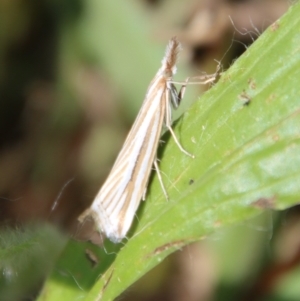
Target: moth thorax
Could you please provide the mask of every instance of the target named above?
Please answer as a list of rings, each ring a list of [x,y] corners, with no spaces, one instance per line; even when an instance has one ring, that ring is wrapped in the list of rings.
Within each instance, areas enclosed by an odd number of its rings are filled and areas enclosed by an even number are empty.
[[[173,73],[172,69],[165,69],[163,73],[164,73],[164,77],[166,78],[170,78],[170,80],[173,75]]]

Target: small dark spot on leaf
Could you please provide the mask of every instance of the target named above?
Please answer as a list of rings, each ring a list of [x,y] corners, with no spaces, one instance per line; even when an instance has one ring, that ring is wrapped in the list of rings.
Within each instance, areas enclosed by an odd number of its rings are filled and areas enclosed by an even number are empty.
[[[267,198],[262,197],[252,203],[252,206],[261,209],[271,209],[275,208],[275,197]]]
[[[251,101],[251,99],[248,99],[250,100],[245,101],[243,105],[245,106],[249,106]]]
[[[276,31],[279,27],[279,23],[277,21],[273,23],[270,27],[270,28],[272,32]]]
[[[253,78],[249,78],[248,82],[249,88],[254,90],[255,88],[256,90],[256,84]]]
[[[276,100],[276,96],[273,94],[271,94],[266,100],[266,102],[267,104],[272,103],[275,98]]]
[[[86,256],[90,262],[93,268],[98,265],[99,261],[98,258],[94,252],[89,249],[86,249],[85,252]]]
[[[106,280],[102,289],[100,292],[100,294],[96,297],[98,297],[97,300],[101,300],[104,292],[106,289],[111,280],[112,276],[114,272],[114,269],[113,269],[110,274],[107,280]]]
[[[189,180],[189,185],[190,185],[194,184],[194,180],[192,179]]]
[[[244,103],[243,102],[243,106],[247,106],[249,105],[251,101],[251,97],[247,94],[245,90],[239,95],[239,97]]]
[[[174,248],[179,249],[186,245],[189,242],[186,240],[179,240],[177,241],[176,241],[168,243],[156,248],[155,250],[146,256],[146,258],[148,258],[159,254],[171,248]]]

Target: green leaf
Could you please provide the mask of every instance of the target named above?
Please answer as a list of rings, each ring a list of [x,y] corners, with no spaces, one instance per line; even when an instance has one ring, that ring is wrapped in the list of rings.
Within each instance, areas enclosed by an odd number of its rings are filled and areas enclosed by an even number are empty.
[[[176,134],[184,147],[195,155],[195,159],[191,159],[180,152],[171,137],[161,155],[161,168],[163,179],[170,197],[168,203],[164,198],[156,175],[149,188],[147,200],[141,206],[138,213],[138,218],[130,232],[128,241],[124,245],[114,246],[108,242],[103,250],[97,250],[100,262],[96,272],[85,264],[85,268],[79,263],[78,256],[83,254],[82,245],[73,243],[73,258],[67,268],[61,262],[69,257],[62,257],[59,266],[62,271],[72,268],[70,275],[77,278],[65,288],[57,278],[57,273],[48,281],[40,300],[59,300],[52,297],[60,291],[68,290],[67,301],[79,296],[84,300],[112,300],[148,271],[163,260],[169,254],[189,243],[203,238],[217,229],[241,222],[261,213],[265,209],[284,209],[297,203],[300,195],[300,94],[298,85],[300,74],[300,18],[300,4],[296,4],[287,14],[268,29],[221,78],[219,82],[194,105],[177,123],[175,127]]]
[[[1,229],[0,236],[0,284],[1,300],[19,300],[23,298],[33,290],[38,288],[39,283],[50,271],[59,254],[65,245],[66,239],[57,230],[49,225],[33,224],[23,228],[11,229],[12,228]]]

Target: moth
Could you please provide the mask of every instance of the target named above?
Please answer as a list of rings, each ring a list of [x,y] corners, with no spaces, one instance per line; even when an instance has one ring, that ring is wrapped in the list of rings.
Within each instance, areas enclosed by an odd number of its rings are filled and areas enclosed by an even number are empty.
[[[153,164],[154,165],[165,196],[168,198],[157,163],[156,154],[163,126],[165,125],[170,132],[180,150],[190,157],[194,157],[183,148],[179,142],[171,126],[172,118],[171,104],[174,108],[178,107],[182,94],[182,90],[178,93],[172,81],[172,77],[176,72],[176,62],[181,46],[176,37],[172,37],[168,43],[161,67],[150,84],[141,108],[118,156],[105,182],[96,196],[92,204],[78,219],[82,222],[85,218],[90,217],[94,220],[97,230],[104,233],[112,242],[118,243],[125,237],[131,225],[140,202],[142,198],[145,199],[146,190]]]

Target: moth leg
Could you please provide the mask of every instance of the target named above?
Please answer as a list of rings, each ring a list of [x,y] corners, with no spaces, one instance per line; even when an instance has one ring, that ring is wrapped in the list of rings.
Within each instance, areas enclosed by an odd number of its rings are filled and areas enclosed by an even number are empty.
[[[170,100],[169,102],[170,93],[168,93],[170,91],[167,91],[167,93],[166,102],[167,100],[166,106],[165,123],[166,126],[170,132],[173,137],[174,140],[176,144],[180,150],[180,151],[193,158],[195,157],[193,156],[195,155],[191,154],[184,149],[178,140],[171,126],[171,122],[172,120],[171,115]]]
[[[158,165],[157,160],[155,157],[154,164],[155,170],[156,170],[159,181],[164,194],[168,202],[169,198],[169,197],[166,190],[164,185],[163,182],[160,171]]]
[[[191,77],[187,77],[185,81],[182,84],[179,91],[178,92],[178,102],[180,105],[180,103],[183,98],[185,93],[186,87],[190,78]]]
[[[192,154],[186,151],[182,146],[178,140],[171,126],[166,125],[170,132],[173,137],[174,140],[181,152],[185,153],[187,155],[192,158],[194,158],[196,157]]]
[[[186,78],[185,81],[179,81],[181,82],[171,80],[170,82],[169,80],[168,86],[171,96],[171,100],[174,107],[176,109],[179,105],[184,96],[186,90],[186,86],[191,84],[193,85],[197,84],[198,85],[205,85],[211,83],[215,81],[219,71],[220,67],[219,64],[215,73],[210,75],[205,75],[189,77]],[[176,88],[174,84],[178,84],[181,85],[180,90],[177,92]],[[199,81],[195,81],[193,82],[189,81],[192,79],[199,79]]]
[[[164,194],[167,200],[168,200],[168,196],[162,180],[161,174],[158,166],[157,159],[155,159],[153,163],[156,171],[158,175],[158,178]],[[142,200],[145,201],[148,188],[148,182],[145,188],[142,196]]]

